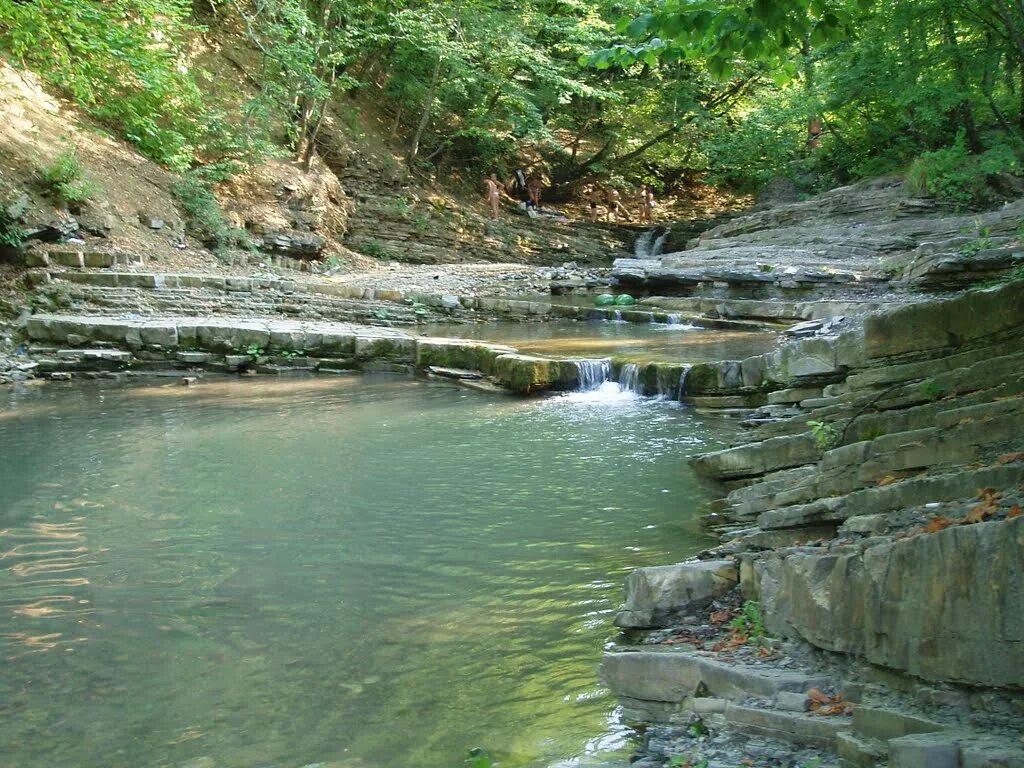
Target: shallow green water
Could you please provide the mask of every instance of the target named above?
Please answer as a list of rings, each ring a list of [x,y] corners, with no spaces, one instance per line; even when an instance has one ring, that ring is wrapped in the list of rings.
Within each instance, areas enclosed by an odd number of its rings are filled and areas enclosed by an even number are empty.
[[[641,363],[652,362],[691,363],[724,360],[738,360],[768,351],[777,343],[778,335],[769,331],[724,331],[697,328],[689,325],[603,321],[556,321],[512,323],[496,321],[470,324],[430,324],[422,331],[427,335],[478,339],[508,344],[525,353],[561,356],[579,356],[595,358],[614,356]]]
[[[677,405],[595,394],[531,400],[486,396],[405,379],[207,380],[196,387],[45,386],[0,393],[0,766],[142,768],[191,765],[200,768],[325,765],[379,768],[459,766],[467,748],[482,745],[509,767],[590,764],[622,759],[622,733],[594,672],[629,567],[678,561],[707,544],[694,520],[699,493],[685,459],[713,441],[712,430]]]

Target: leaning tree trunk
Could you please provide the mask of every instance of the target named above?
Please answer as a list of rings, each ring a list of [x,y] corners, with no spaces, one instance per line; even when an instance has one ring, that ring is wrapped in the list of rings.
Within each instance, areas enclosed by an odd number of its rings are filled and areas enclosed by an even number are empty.
[[[442,63],[442,58],[439,54],[434,68],[423,111],[411,143],[407,159],[410,161],[417,157],[423,133],[428,124],[440,78]]]

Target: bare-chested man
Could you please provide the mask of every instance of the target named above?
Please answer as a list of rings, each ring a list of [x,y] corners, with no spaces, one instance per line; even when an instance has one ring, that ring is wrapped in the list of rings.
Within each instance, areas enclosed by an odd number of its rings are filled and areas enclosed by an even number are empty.
[[[608,213],[610,217],[614,216],[615,219],[624,218],[628,221],[632,220],[628,211],[622,204],[619,191],[613,187],[608,187],[606,195],[606,200],[608,208]]]
[[[494,174],[492,174],[484,179],[486,200],[491,210],[492,216],[491,218],[495,220],[499,218],[499,203],[500,199],[499,184]]]

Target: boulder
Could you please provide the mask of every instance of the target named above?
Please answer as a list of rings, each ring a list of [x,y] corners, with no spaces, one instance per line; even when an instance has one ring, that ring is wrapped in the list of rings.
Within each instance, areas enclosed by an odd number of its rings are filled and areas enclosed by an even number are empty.
[[[682,564],[641,568],[633,571],[626,579],[626,602],[613,623],[620,627],[662,627],[670,625],[680,618],[707,607],[715,598],[731,590],[737,585],[739,577],[736,563],[730,560],[711,560]]]

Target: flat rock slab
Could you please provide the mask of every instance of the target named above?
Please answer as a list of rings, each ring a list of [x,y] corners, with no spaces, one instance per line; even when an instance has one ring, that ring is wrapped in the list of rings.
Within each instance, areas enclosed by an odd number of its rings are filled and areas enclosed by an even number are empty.
[[[644,650],[606,653],[601,666],[601,677],[616,695],[644,701],[681,702],[698,694],[740,701],[753,696],[770,700],[783,691],[802,693],[812,688],[825,688],[831,683],[827,677],[764,667],[730,664],[683,651]]]
[[[813,746],[824,749],[834,750],[837,734],[851,729],[851,718],[844,716],[822,716],[811,714],[787,712],[746,706],[729,703],[725,709],[724,716],[727,722],[744,732]]]

